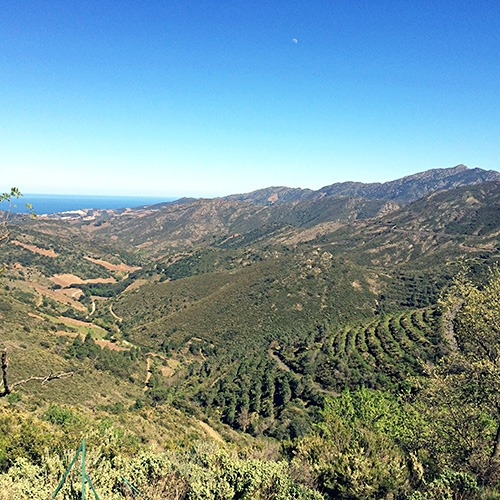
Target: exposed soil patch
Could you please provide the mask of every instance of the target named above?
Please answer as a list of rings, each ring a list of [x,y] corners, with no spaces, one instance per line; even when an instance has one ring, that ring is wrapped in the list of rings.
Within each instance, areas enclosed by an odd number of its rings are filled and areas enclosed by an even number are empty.
[[[224,443],[224,441],[220,435],[219,433],[218,433],[211,427],[206,423],[201,421],[198,421],[198,423],[205,431],[211,437],[217,441],[221,443]]]
[[[102,348],[106,347],[110,349],[110,350],[119,351],[126,351],[130,350],[126,348],[118,345],[116,343],[110,342],[112,341],[101,339],[103,340],[95,340],[96,344],[97,344]]]
[[[84,295],[83,291],[79,289],[68,288],[63,289],[54,290],[55,295],[64,296],[74,299],[78,299],[80,296]]]
[[[241,235],[238,233],[235,234],[230,236],[225,239],[221,242],[218,244],[221,245],[230,240],[239,236]]]
[[[58,319],[64,322],[77,326],[81,326],[93,328],[101,330],[104,332],[107,332],[103,328],[92,323],[79,320],[76,319],[63,316],[59,316]]]
[[[44,320],[46,319],[41,316],[33,313],[27,312],[28,316],[39,319],[39,320],[46,321]]]
[[[174,372],[173,368],[169,366],[163,366],[161,369],[162,375],[166,377],[171,377]]]
[[[44,295],[57,301],[71,306],[78,310],[83,311],[87,311],[86,307],[69,296],[64,293],[64,290],[52,290],[47,287],[31,282],[26,283],[31,287],[35,289],[39,294]]]
[[[152,241],[147,241],[141,244],[137,245],[136,244],[136,248],[142,249],[148,247],[154,244],[153,243]]]
[[[76,290],[72,292],[70,296],[77,299],[84,295],[83,291],[79,289],[76,289]]]
[[[49,279],[56,284],[60,285],[64,288],[68,287],[74,284],[101,283],[112,283],[116,282],[116,279],[112,277],[106,278],[100,278],[90,279],[84,280],[77,276],[72,274],[59,274],[55,275]]]
[[[141,269],[140,267],[130,266],[124,263],[116,264],[112,264],[106,261],[99,259],[95,259],[87,256],[83,258],[100,265],[109,270],[114,271],[121,271],[129,273]]]
[[[16,240],[11,240],[10,243],[20,246],[35,253],[46,256],[51,257],[57,257],[59,254],[55,252],[55,251],[51,249],[49,250],[40,248],[34,245],[33,245],[22,243]]]

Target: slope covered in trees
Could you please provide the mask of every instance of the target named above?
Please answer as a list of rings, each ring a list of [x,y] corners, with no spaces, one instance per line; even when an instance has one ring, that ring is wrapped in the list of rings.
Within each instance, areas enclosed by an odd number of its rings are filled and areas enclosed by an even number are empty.
[[[0,400],[0,427],[15,431],[3,433],[0,443],[0,487],[14,498],[46,498],[84,435],[95,450],[95,484],[111,498],[125,498],[118,476],[126,470],[153,500],[177,494],[177,498],[394,498],[417,500],[436,498],[497,498],[499,483],[497,331],[499,273],[493,268],[500,255],[499,183],[489,182],[435,193],[403,206],[359,198],[330,198],[264,207],[235,201],[186,201],[180,209],[173,203],[138,218],[122,215],[88,223],[47,220],[26,221],[10,227],[10,240],[1,246],[2,261],[9,265],[0,282],[0,347],[8,351],[11,380],[21,380],[35,373],[74,372],[71,378],[24,385]],[[26,477],[44,478],[44,489]]]

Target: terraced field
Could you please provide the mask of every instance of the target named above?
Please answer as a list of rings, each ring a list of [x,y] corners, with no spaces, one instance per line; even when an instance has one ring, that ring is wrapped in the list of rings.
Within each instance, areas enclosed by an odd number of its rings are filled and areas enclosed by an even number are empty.
[[[219,349],[215,357],[207,351],[205,357],[194,356],[171,380],[169,391],[175,404],[194,413],[201,412],[210,417],[221,418],[227,424],[255,435],[263,434],[275,437],[296,437],[307,431],[315,420],[318,410],[323,407],[325,396],[336,397],[346,388],[354,389],[361,386],[399,391],[414,377],[420,375],[449,349],[444,339],[441,314],[436,308],[425,308],[388,314],[342,327],[312,331],[284,331],[281,343],[272,340],[265,354],[248,345],[245,349],[246,356],[242,358],[238,353],[244,347]]]
[[[359,385],[374,387],[393,385],[405,380],[409,376],[422,374],[426,366],[433,363],[449,349],[443,336],[442,321],[439,311],[435,308],[426,308],[383,316],[367,322],[355,324],[334,330],[323,342],[314,361],[318,366],[316,380],[326,387],[341,391],[344,385],[351,387]],[[309,367],[303,364],[306,373]],[[301,353],[296,351],[296,355],[300,357]],[[308,357],[312,358],[309,352]]]

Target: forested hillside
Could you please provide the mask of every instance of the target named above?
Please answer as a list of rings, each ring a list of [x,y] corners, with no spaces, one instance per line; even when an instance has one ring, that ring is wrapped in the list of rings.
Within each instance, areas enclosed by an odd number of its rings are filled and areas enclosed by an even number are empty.
[[[377,186],[357,186],[353,192],[333,188],[320,198],[303,189],[292,202],[262,201],[273,193],[227,199],[194,200],[67,220],[49,219],[13,220],[0,247],[0,262],[7,265],[0,278],[0,347],[9,359],[1,371],[12,387],[0,385],[0,499],[49,498],[84,436],[90,451],[89,474],[102,498],[128,498],[120,474],[129,478],[149,499],[251,499],[494,499],[500,495],[499,335],[500,277],[497,265],[500,255],[500,182],[480,182],[494,174],[459,166],[448,171],[431,171]],[[79,498],[76,471],[62,491],[63,498]],[[62,378],[43,381],[48,375],[67,374]]]

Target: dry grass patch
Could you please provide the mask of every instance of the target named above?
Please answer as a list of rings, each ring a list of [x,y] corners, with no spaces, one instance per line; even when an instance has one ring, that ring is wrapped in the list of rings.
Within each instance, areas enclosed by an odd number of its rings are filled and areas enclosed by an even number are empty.
[[[130,291],[136,289],[145,284],[149,281],[148,280],[141,278],[136,280],[127,287],[124,291],[125,292]]]
[[[57,331],[53,333],[56,335],[61,336],[65,336],[73,338],[76,338],[77,336],[81,336],[79,332],[71,332],[60,330]]]
[[[109,270],[114,271],[123,271],[129,273],[141,269],[140,267],[130,266],[124,263],[116,264],[112,264],[106,261],[99,259],[95,259],[87,256],[84,258],[96,264],[100,265]]]
[[[27,244],[20,242],[16,240],[11,240],[10,243],[20,246],[35,253],[46,256],[51,257],[57,257],[59,254],[55,252],[55,251],[51,249],[49,250],[40,248],[34,245]]]
[[[63,316],[59,316],[58,319],[64,323],[67,323],[76,326],[81,326],[101,330],[106,333],[106,330],[101,327],[94,324],[90,322],[87,322]]]
[[[110,350],[119,351],[126,351],[130,350],[126,348],[118,345],[108,340],[101,339],[99,340],[95,340],[95,343],[101,347],[102,348],[106,347],[110,349]]]
[[[49,279],[54,283],[64,288],[68,287],[74,284],[102,283],[112,283],[116,282],[116,279],[112,277],[106,278],[97,278],[84,280],[77,276],[72,274],[66,273],[68,274],[59,274],[55,275]]]
[[[83,312],[87,311],[87,308],[82,304],[73,299],[72,297],[65,294],[63,290],[52,290],[47,287],[32,282],[26,283],[40,294],[48,297],[61,303],[72,306],[72,307]]]
[[[67,273],[68,274],[57,274],[48,279],[57,285],[59,285],[64,288],[68,287],[73,284],[82,284],[84,281],[79,277],[75,275]]]

